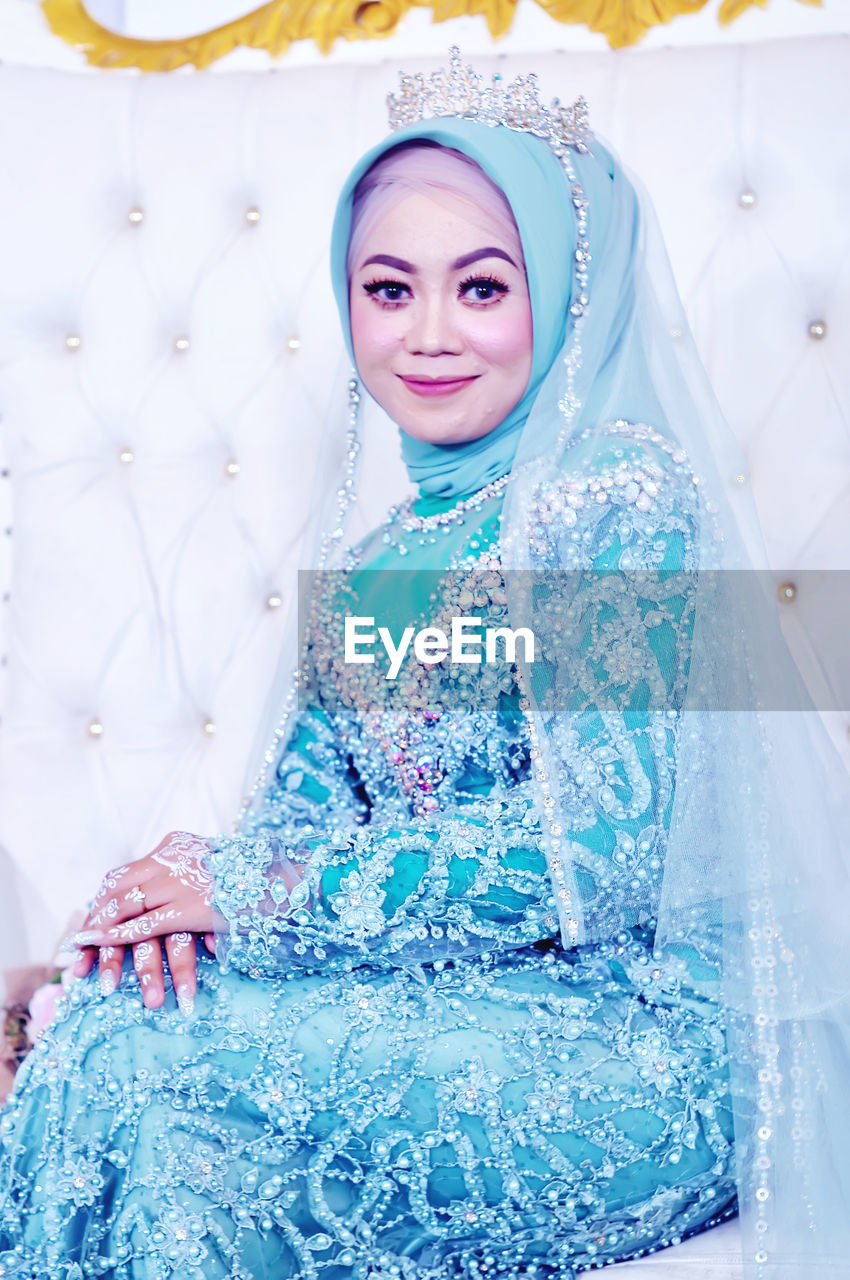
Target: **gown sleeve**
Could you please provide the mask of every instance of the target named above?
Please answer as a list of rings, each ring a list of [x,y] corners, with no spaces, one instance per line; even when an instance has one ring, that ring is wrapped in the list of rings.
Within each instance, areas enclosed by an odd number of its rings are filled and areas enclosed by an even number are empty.
[[[512,743],[506,735],[513,762],[524,757],[525,769],[515,768],[512,785],[452,795],[441,810],[420,817],[370,806],[357,773],[339,745],[331,714],[321,706],[302,710],[260,814],[238,834],[211,838],[207,864],[215,879],[214,906],[227,925],[216,941],[219,961],[254,976],[279,976],[294,968],[350,967],[362,963],[396,966],[518,948],[557,937],[559,928],[529,768],[527,730],[518,714]],[[675,733],[653,734],[650,713],[632,712],[624,735],[624,719],[602,715],[587,697],[569,724],[584,776],[570,838],[580,866],[579,883],[587,903],[603,904],[612,929],[651,930],[664,827],[669,822],[675,776]],[[693,540],[693,519],[679,510],[672,522],[639,510],[638,532],[628,535],[622,509],[630,491],[614,486],[606,513],[597,501],[591,508],[595,567],[613,569],[625,546],[629,567],[687,568]],[[670,684],[688,665],[683,599],[663,599],[642,598],[641,608],[650,618],[639,639],[631,635],[632,652]],[[580,630],[587,640],[577,649],[577,688],[599,682],[599,647],[612,624],[611,592],[600,598],[591,589],[584,604]]]
[[[220,835],[211,840],[207,864],[215,878],[214,907],[227,922],[227,932],[217,935],[218,960],[253,976],[273,976],[294,967],[331,967],[359,962],[405,964],[526,945],[555,934],[557,922],[529,780],[495,794],[459,796],[448,808],[424,817],[393,816],[366,822],[357,774],[329,740],[324,742],[324,774],[316,774],[314,734],[330,731],[322,708],[310,708],[299,716],[294,737],[278,773],[284,781],[269,791],[259,825],[233,836]],[[299,812],[293,823],[293,799]],[[281,825],[268,824],[277,815]]]

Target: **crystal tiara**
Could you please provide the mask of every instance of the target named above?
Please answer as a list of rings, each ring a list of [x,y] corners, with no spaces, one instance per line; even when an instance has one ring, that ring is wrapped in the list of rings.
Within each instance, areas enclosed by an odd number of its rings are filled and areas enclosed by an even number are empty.
[[[581,96],[569,107],[564,107],[556,97],[548,108],[541,99],[534,73],[519,76],[507,85],[503,83],[500,74],[493,75],[491,85],[485,85],[483,77],[470,67],[462,65],[459,48],[453,45],[449,51],[449,69],[441,69],[427,76],[400,73],[400,92],[387,94],[390,129],[395,130],[428,118],[453,117],[478,121],[490,126],[502,125],[513,130],[529,132],[545,140],[559,156],[566,146],[588,154],[593,136],[589,126],[586,100]]]

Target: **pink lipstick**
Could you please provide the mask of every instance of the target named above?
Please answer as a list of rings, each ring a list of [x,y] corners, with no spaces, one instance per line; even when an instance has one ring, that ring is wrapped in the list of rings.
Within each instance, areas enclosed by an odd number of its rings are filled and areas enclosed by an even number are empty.
[[[436,397],[447,397],[468,386],[477,379],[477,375],[459,378],[420,378],[398,375],[406,387],[416,395],[427,398]]]

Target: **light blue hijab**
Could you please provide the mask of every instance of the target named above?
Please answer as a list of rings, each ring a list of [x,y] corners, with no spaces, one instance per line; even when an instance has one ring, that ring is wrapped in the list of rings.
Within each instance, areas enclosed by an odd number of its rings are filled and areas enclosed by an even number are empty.
[[[513,211],[525,259],[533,322],[533,349],[531,373],[524,395],[505,420],[483,437],[463,444],[438,445],[414,439],[401,430],[402,456],[412,481],[420,486],[420,494],[439,499],[456,499],[509,472],[522,430],[540,388],[561,347],[570,317],[570,286],[575,230],[570,192],[561,166],[547,144],[529,134],[454,118],[419,122],[395,133],[365,154],[353,170],[340,195],[334,222],[331,249],[332,280],[348,350],[353,362],[346,261],[351,228],[353,196],[359,180],[379,158],[402,143],[423,138],[454,149],[477,163],[487,176],[503,191]]]

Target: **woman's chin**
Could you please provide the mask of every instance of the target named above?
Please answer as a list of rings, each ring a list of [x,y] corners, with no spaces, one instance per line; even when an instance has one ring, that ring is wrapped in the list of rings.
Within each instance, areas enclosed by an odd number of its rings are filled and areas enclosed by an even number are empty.
[[[465,444],[481,438],[489,433],[493,428],[491,424],[483,425],[476,423],[451,421],[443,423],[435,421],[408,420],[398,423],[406,435],[420,442],[440,446]]]

